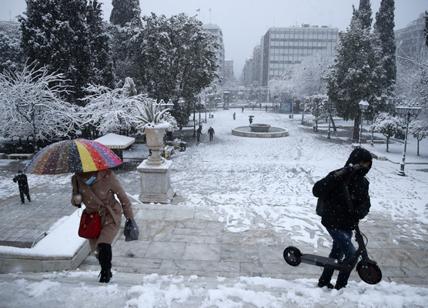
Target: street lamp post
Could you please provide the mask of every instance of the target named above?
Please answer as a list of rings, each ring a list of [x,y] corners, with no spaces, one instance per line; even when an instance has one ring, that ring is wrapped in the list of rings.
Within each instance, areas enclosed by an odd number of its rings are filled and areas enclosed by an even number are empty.
[[[362,100],[359,103],[359,107],[361,115],[360,122],[360,126],[359,143],[361,147],[362,140],[363,124],[363,118],[364,112],[368,109],[369,105],[370,104],[366,101]]]
[[[307,98],[305,97],[303,101],[302,115],[301,122],[302,126],[304,123],[304,119],[306,104]]]
[[[327,103],[328,111],[328,134],[327,138],[330,139],[331,139],[331,120],[332,108],[332,104],[330,98]]]
[[[412,117],[416,118],[419,114],[420,113],[422,108],[418,107],[402,106],[398,106],[395,108],[398,114],[404,116],[405,118],[405,123],[406,127],[404,145],[402,160],[400,164],[400,169],[398,173],[401,176],[405,176],[405,171],[404,173],[407,145],[408,128],[409,126],[410,120]]]

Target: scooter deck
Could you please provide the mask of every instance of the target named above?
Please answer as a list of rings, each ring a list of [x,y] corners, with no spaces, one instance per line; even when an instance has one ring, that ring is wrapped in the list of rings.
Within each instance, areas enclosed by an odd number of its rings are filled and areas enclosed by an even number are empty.
[[[336,267],[340,267],[340,265],[336,259],[309,254],[303,254],[301,257],[301,262],[304,263],[310,264],[322,267],[329,266]]]

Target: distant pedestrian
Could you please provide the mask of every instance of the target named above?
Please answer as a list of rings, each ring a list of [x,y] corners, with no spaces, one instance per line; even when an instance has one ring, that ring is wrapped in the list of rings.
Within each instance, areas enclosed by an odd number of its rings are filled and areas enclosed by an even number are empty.
[[[249,120],[250,126],[252,124],[254,116],[252,115],[249,116]]]
[[[214,129],[210,126],[210,128],[208,130],[209,136],[209,140],[210,142],[214,140],[213,139],[215,133]]]
[[[29,187],[27,177],[21,170],[19,170],[17,175],[13,178],[13,181],[18,183],[19,191],[22,204],[26,203],[25,202],[24,194],[26,196],[29,202],[31,202],[31,200],[29,192]]]
[[[233,115],[233,120],[236,120],[236,112],[234,112]]]
[[[241,109],[243,113],[244,111],[244,107],[242,105]]]
[[[260,102],[259,105],[260,111],[262,108],[262,104]]]
[[[266,106],[265,104],[265,110],[267,113],[268,108],[267,104]]]
[[[198,145],[200,142],[200,138],[202,134],[202,125],[199,125],[199,126],[196,132],[197,142]]]

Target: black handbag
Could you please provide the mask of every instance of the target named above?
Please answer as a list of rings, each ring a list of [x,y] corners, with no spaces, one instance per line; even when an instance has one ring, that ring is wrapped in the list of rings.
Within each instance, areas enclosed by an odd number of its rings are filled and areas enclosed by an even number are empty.
[[[138,240],[139,234],[139,230],[137,225],[134,219],[127,219],[126,223],[125,224],[124,231],[125,241],[133,241]]]

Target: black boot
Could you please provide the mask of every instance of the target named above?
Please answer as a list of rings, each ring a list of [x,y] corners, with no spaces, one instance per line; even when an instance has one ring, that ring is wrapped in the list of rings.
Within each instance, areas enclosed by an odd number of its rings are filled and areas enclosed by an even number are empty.
[[[327,286],[327,288],[332,289],[333,289],[334,286],[330,283],[330,281],[334,272],[334,269],[329,267],[324,267],[324,269],[320,278],[319,277],[318,287],[323,288],[321,287]]]
[[[100,279],[99,282],[104,283],[108,283],[112,277],[111,269],[111,265],[112,255],[111,245],[106,243],[102,243],[98,244],[98,259],[101,267],[101,271],[99,275]]]
[[[346,287],[349,277],[351,273],[350,271],[340,271],[336,282],[335,289],[339,290]]]

